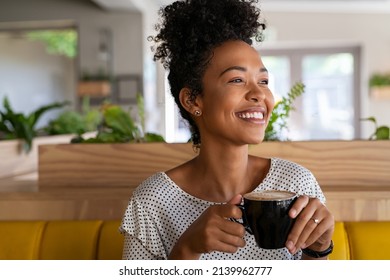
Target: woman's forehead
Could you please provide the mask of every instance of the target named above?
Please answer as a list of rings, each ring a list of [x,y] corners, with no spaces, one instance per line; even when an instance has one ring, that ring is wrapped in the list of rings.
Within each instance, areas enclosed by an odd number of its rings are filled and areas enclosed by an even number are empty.
[[[217,69],[222,69],[234,66],[247,65],[252,65],[256,67],[262,68],[263,66],[259,53],[250,45],[242,41],[228,41],[219,46],[214,49],[213,54],[210,61],[209,67]]]

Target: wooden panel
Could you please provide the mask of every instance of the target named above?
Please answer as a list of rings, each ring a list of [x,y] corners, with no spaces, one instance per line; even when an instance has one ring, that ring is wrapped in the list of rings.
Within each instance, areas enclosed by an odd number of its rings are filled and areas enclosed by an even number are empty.
[[[329,191],[325,190],[324,193],[327,200],[326,205],[333,214],[336,221],[390,221],[390,191],[366,190],[357,190],[353,188],[349,188],[348,190],[339,191],[335,190]]]
[[[39,148],[39,187],[44,187],[112,187],[135,186],[152,174],[158,171],[164,171],[190,159],[195,156],[191,144],[142,143],[144,144],[82,144],[60,145],[44,145]],[[252,154],[267,157],[278,157],[288,159],[303,165],[313,172],[322,187],[359,186],[390,187],[390,141],[311,141],[309,142],[266,142],[259,145],[250,146],[249,151]]]
[[[37,152],[33,149],[30,154],[27,154],[22,151],[22,142],[18,140],[7,140],[5,141],[0,141],[0,178],[4,178],[14,176],[26,172],[30,172],[36,170],[38,157],[37,156]]]
[[[25,153],[22,149],[22,141],[18,140],[5,140],[0,141],[0,178],[4,178],[11,177],[18,175],[37,171],[38,165],[38,146],[44,144],[69,143],[73,135],[60,135],[56,136],[38,137],[33,140],[33,145],[31,150],[29,153]]]
[[[39,188],[52,187],[118,187],[135,186],[157,171],[163,171],[173,167],[182,162],[189,160],[195,155],[190,144],[144,143],[142,144],[82,144],[60,145],[48,145],[40,146],[39,153]]]
[[[4,190],[4,183],[9,182],[0,179],[0,220],[78,220],[101,219],[106,220],[121,219],[130,198],[135,187],[126,187],[120,188],[107,185],[105,188],[101,187],[95,187],[85,188],[81,185],[73,188],[47,188],[39,191],[36,180],[20,180],[18,184],[19,188],[12,190],[16,185],[6,186]],[[390,221],[390,192],[386,187],[364,186],[357,187],[351,186],[323,187],[327,201],[327,205],[337,221]],[[35,178],[38,176],[29,176]]]
[[[125,210],[134,188],[118,188],[107,186],[104,188],[84,188],[81,186],[78,188],[54,188],[43,191],[35,191],[13,192],[15,193],[6,192],[0,193],[0,220],[87,220],[96,219],[109,220],[122,219]],[[323,190],[327,199],[327,205],[337,221],[390,221],[390,192],[377,190],[364,190],[349,188],[341,188],[341,190]]]
[[[321,186],[327,187],[334,186],[350,186],[354,187],[358,186],[389,187],[390,191],[390,141],[310,141],[308,142],[266,142],[259,145],[250,147],[250,152],[254,154],[269,157],[275,156],[293,161],[302,165],[309,169],[315,175]]]

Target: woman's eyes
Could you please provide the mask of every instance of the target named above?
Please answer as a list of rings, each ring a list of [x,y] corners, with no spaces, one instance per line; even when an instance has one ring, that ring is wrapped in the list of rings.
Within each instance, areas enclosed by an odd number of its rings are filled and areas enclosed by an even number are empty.
[[[243,82],[243,79],[239,78],[235,78],[229,81],[231,83],[239,83]]]
[[[268,85],[269,82],[268,79],[264,79],[264,80],[259,81],[259,83],[264,85]]]
[[[241,78],[235,78],[233,79],[232,79],[228,82],[231,83],[245,83],[245,80]],[[268,85],[268,79],[262,79],[258,81],[258,84],[264,85]]]

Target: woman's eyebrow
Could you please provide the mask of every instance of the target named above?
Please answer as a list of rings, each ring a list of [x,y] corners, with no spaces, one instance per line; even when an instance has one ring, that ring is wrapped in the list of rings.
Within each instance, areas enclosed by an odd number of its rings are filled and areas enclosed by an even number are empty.
[[[221,76],[227,72],[235,70],[246,72],[247,70],[247,68],[240,66],[231,66],[233,67],[228,67],[228,68],[221,72],[219,76]],[[264,72],[268,72],[268,71],[265,67],[261,67],[259,71],[260,73]]]

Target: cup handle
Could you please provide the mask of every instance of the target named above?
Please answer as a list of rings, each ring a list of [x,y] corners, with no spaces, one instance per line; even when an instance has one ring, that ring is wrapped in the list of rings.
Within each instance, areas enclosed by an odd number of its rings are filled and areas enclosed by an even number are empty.
[[[244,226],[245,229],[248,233],[253,235],[253,232],[250,227],[247,221],[246,215],[245,213],[245,209],[243,205],[235,205],[241,210],[242,214],[242,218],[243,222],[242,223],[234,218],[230,218],[231,221],[238,223]]]

